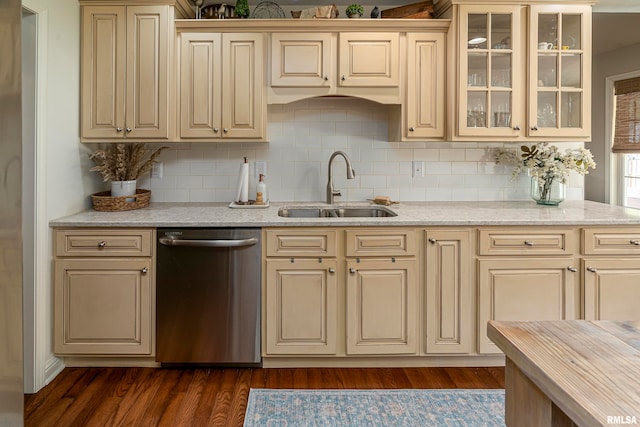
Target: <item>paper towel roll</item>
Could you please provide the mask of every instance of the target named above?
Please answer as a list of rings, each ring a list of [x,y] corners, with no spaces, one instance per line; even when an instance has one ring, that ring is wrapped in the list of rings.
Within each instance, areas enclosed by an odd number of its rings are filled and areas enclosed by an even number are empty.
[[[249,164],[247,163],[245,157],[245,162],[241,164],[239,180],[239,184],[237,196],[237,201],[240,202],[244,202],[244,203],[248,202],[249,174]]]

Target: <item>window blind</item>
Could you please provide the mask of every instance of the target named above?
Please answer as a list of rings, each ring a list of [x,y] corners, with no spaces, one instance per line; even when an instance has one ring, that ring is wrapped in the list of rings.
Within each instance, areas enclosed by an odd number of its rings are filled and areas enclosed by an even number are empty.
[[[615,96],[615,105],[614,138],[612,151],[621,153],[640,152],[640,77],[622,80],[614,82]]]

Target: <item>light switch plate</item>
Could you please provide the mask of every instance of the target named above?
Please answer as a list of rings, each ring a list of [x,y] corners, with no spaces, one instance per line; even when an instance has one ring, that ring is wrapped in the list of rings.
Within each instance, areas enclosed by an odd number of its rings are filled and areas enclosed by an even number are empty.
[[[412,177],[424,177],[424,162],[422,161],[413,161],[412,164]]]
[[[163,163],[158,161],[157,161],[152,164],[151,177],[151,178],[160,179],[163,177]]]

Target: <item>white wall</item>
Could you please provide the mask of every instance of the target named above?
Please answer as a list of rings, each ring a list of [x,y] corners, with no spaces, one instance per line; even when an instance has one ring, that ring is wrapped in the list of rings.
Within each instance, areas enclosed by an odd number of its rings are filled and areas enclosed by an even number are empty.
[[[603,53],[593,58],[592,89],[592,141],[584,145],[592,151],[598,167],[585,178],[585,199],[603,202],[609,202],[606,197],[609,180],[609,169],[606,160],[606,153],[610,148],[610,138],[605,134],[606,120],[606,78],[612,76],[640,70],[640,43],[617,50]]]
[[[38,39],[40,52],[38,56],[40,71],[38,82],[38,107],[37,152],[38,161],[36,177],[38,195],[36,200],[37,228],[37,264],[35,298],[37,305],[35,309],[36,337],[24,337],[36,346],[36,365],[42,369],[36,373],[35,383],[37,388],[41,387],[55,375],[61,366],[53,354],[52,331],[53,327],[52,278],[51,262],[52,256],[52,234],[47,225],[49,220],[90,208],[89,194],[99,190],[99,180],[89,174],[90,163],[87,154],[90,150],[79,143],[79,74],[80,16],[78,0],[25,0],[23,5],[38,14],[39,24],[46,33]]]
[[[138,187],[152,188],[152,201],[191,202],[230,201],[236,198],[239,167],[245,155],[251,163],[251,176],[254,189],[253,167],[256,160],[267,160],[267,180],[271,201],[324,201],[327,181],[328,159],[334,150],[344,150],[354,163],[357,178],[347,181],[345,164],[340,156],[333,163],[334,185],[344,195],[336,201],[361,201],[379,195],[387,195],[398,201],[426,201],[529,200],[529,179],[523,175],[516,182],[511,181],[511,168],[493,163],[494,148],[506,146],[500,143],[388,142],[386,106],[363,100],[353,99],[318,98],[282,105],[269,105],[269,143],[205,143],[169,144],[171,149],[163,152],[160,159],[164,164],[163,179],[144,179]],[[567,199],[583,199],[583,178],[575,174],[569,181]],[[415,159],[425,163],[425,176],[412,178],[412,163]],[[582,143],[560,144],[564,147],[582,146]]]

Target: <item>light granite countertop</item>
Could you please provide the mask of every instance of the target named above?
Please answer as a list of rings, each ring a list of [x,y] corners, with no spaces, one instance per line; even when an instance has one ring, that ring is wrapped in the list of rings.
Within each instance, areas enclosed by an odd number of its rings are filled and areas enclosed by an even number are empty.
[[[290,226],[481,226],[520,225],[640,225],[640,210],[587,201],[565,201],[557,207],[538,206],[532,201],[511,201],[507,202],[405,202],[389,207],[396,213],[397,217],[373,218],[288,218],[278,216],[278,209],[284,206],[311,206],[328,207],[321,202],[273,202],[268,208],[230,209],[227,203],[152,203],[149,207],[136,210],[116,212],[100,212],[89,210],[50,221],[51,227],[255,227]],[[340,206],[362,206],[368,203],[336,203]]]

